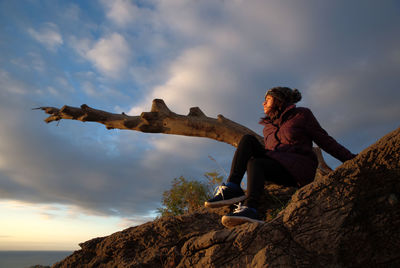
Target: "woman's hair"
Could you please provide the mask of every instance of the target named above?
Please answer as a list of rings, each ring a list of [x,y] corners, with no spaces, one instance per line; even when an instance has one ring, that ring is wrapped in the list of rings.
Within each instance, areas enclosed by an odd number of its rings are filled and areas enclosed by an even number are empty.
[[[293,104],[299,102],[302,98],[302,96],[298,89],[293,89],[286,87],[273,87],[266,92],[265,96],[270,95],[279,100],[284,104]]]

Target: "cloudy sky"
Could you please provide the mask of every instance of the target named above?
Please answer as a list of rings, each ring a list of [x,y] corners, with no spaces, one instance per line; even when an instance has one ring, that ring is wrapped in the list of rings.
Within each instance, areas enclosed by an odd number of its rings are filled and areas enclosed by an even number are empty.
[[[298,88],[304,94],[299,106],[309,107],[326,130],[354,153],[358,153],[385,134],[400,126],[400,3],[396,1],[326,1],[312,0],[292,1],[142,0],[90,1],[32,0],[18,1],[0,0],[0,249],[78,249],[78,244],[93,237],[102,236],[151,219],[160,203],[162,192],[168,188],[173,178],[183,176],[192,179],[202,179],[204,172],[229,170],[234,147],[207,139],[113,130],[109,131],[99,124],[64,120],[59,123],[45,124],[46,115],[31,108],[42,106],[80,105],[85,103],[98,109],[135,115],[150,109],[152,99],[161,97],[174,112],[187,115],[190,107],[199,106],[208,116],[216,117],[219,113],[262,134],[258,121],[263,114],[261,105],[266,89],[278,85]],[[341,163],[326,155],[329,164],[335,168]]]

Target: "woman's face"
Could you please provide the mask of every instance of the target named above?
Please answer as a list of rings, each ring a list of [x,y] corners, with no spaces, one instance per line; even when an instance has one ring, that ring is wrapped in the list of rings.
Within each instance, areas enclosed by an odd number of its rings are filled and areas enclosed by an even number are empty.
[[[272,96],[268,95],[267,95],[264,102],[263,103],[264,113],[267,114],[273,109],[275,103],[275,99]]]

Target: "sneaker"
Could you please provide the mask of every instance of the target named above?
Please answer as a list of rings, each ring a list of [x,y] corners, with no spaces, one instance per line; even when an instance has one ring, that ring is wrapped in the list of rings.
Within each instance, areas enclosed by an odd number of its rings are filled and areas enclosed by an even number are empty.
[[[246,206],[239,204],[238,204],[236,209],[233,212],[226,215],[222,217],[221,221],[223,225],[229,228],[229,227],[233,227],[247,222],[258,223],[266,223],[263,221],[259,220],[257,213],[252,209]]]
[[[214,197],[205,202],[205,206],[210,208],[214,208],[231,205],[242,201],[247,198],[245,194],[241,188],[237,189],[234,189],[225,185],[223,182],[222,185],[217,187],[216,188],[214,192]]]

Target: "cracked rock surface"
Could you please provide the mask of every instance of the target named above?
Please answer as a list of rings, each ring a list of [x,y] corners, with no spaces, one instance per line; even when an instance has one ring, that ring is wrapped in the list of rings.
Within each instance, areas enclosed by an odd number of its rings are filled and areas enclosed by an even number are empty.
[[[201,209],[195,213],[182,216],[166,217],[118,232],[106,237],[93,239],[79,245],[83,248],[52,267],[333,267],[400,267],[400,129],[396,129],[363,151],[355,158],[346,162],[327,175],[319,177],[312,183],[298,190],[271,185],[267,185],[263,204],[260,211],[266,220],[265,224],[247,223],[228,230],[220,224],[220,217],[229,211],[229,208],[219,209]],[[265,214],[268,210],[273,213],[273,217]]]

